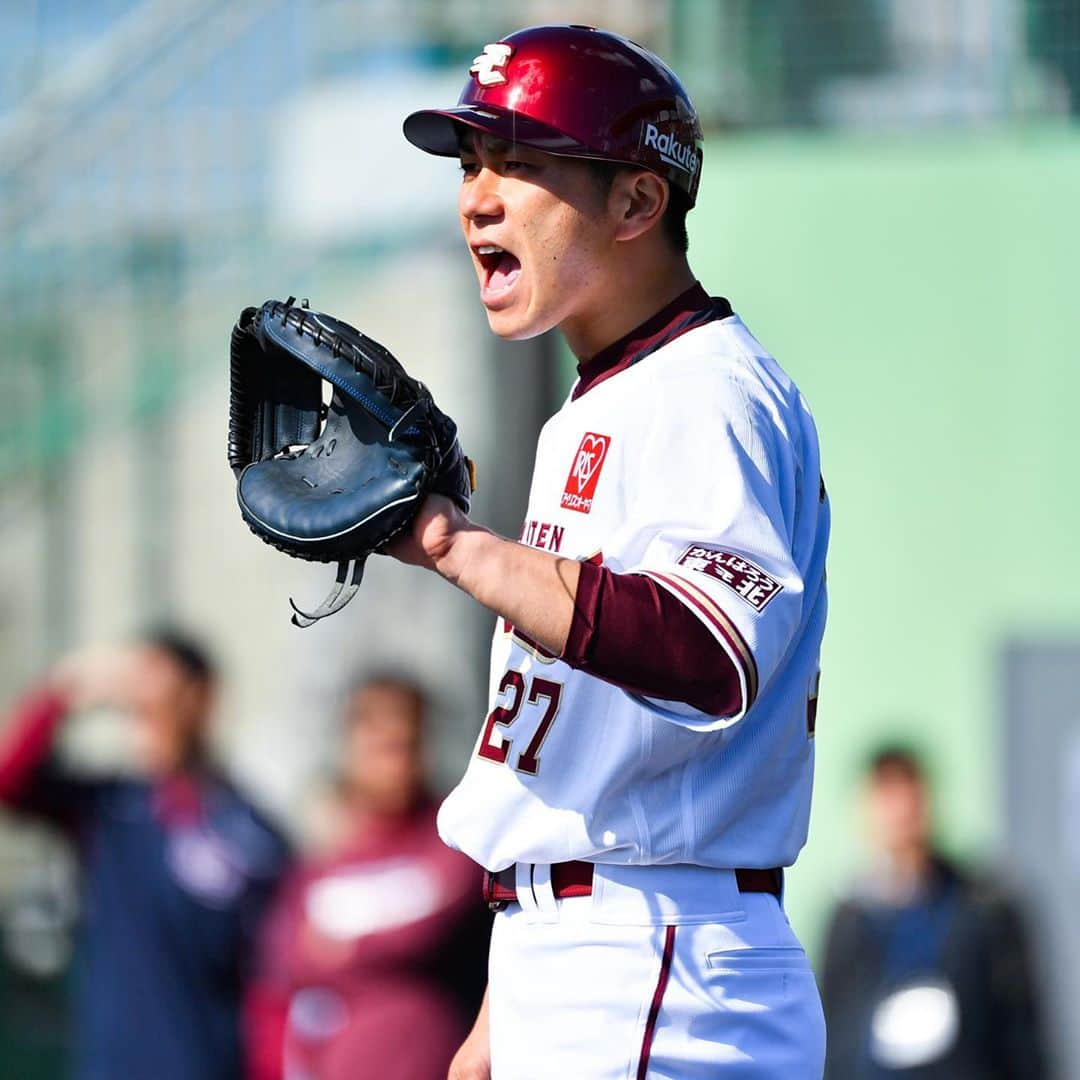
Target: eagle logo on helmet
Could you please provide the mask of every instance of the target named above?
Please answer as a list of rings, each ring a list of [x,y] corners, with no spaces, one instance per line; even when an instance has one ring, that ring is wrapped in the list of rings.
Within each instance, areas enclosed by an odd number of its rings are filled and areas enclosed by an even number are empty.
[[[469,70],[476,78],[481,86],[494,86],[508,82],[505,72],[505,68],[513,52],[513,46],[501,43],[485,45],[482,53],[474,59],[473,63]]]

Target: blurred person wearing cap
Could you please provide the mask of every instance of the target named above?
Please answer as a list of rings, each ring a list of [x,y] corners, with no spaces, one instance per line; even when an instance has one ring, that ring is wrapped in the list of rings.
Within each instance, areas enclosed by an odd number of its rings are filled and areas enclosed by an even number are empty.
[[[411,678],[387,671],[361,682],[347,697],[341,772],[328,812],[324,851],[299,864],[287,879],[263,931],[257,980],[252,987],[248,1010],[253,1080],[443,1080],[483,995],[490,916],[480,898],[480,871],[470,860],[441,843],[435,826],[436,804],[426,781],[425,694]]]
[[[10,808],[46,819],[62,828],[72,840],[81,866],[81,921],[75,966],[73,1071],[77,1080],[233,1080],[243,1071],[240,1008],[257,928],[288,857],[283,838],[211,761],[206,738],[217,685],[214,666],[201,643],[174,628],[162,628],[145,635],[134,646],[79,652],[59,662],[41,686],[17,703],[0,745],[0,800]],[[65,718],[101,706],[124,713],[132,772],[99,777],[71,769],[55,749]]]
[[[495,909],[486,1003],[451,1069],[453,1080],[648,1077],[784,1080],[821,1077],[826,1033],[814,975],[783,908],[784,868],[794,863],[807,838],[811,794],[830,511],[813,417],[798,388],[723,297],[710,295],[689,266],[686,220],[698,197],[705,151],[699,117],[681,80],[657,55],[619,34],[578,24],[529,27],[484,45],[474,59],[457,103],[409,114],[403,133],[419,149],[460,163],[458,218],[490,331],[504,340],[524,340],[557,329],[578,360],[578,379],[540,434],[525,520],[516,541],[481,527],[443,496],[428,496],[408,533],[387,546],[391,555],[441,576],[498,616],[492,642],[489,705],[464,776],[439,809],[440,835],[486,869],[486,896]]]
[[[877,750],[870,759],[862,791],[863,809],[870,845],[870,864],[848,897],[837,906],[828,929],[822,975],[822,993],[829,1033],[826,1076],[833,1080],[880,1080],[891,1076],[928,1080],[1040,1080],[1048,1074],[1036,985],[1024,923],[1019,909],[990,874],[966,872],[938,850],[932,838],[931,794],[922,760],[910,749],[894,744]]]

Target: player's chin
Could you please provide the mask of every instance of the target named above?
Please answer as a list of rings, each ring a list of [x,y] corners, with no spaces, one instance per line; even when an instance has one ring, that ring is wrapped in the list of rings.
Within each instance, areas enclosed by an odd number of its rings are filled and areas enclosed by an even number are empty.
[[[516,310],[516,306],[499,310],[486,309],[489,327],[494,334],[505,340],[526,340],[537,336],[549,329],[551,324],[527,311]]]

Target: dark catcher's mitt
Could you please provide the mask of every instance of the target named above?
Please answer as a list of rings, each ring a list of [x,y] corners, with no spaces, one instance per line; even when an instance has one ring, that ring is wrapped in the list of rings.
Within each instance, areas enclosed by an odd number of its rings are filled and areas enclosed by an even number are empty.
[[[366,558],[410,524],[428,492],[446,494],[467,512],[473,487],[471,465],[458,444],[455,424],[437,408],[429,391],[382,346],[345,323],[291,299],[245,308],[231,334],[231,390],[228,460],[237,477],[237,496],[243,518],[257,536],[285,553],[298,558],[339,563],[336,586],[323,603],[309,614],[294,606],[294,624],[305,627],[345,606],[358,589]],[[323,401],[323,381],[332,385],[328,406]]]

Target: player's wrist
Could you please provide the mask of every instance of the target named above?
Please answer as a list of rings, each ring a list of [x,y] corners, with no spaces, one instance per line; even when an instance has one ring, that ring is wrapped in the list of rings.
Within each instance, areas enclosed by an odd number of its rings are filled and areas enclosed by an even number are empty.
[[[488,530],[472,522],[462,514],[455,526],[449,533],[444,553],[434,559],[434,569],[452,584],[473,596],[479,598],[478,591],[482,591],[484,568],[490,561],[490,555],[502,540]]]

